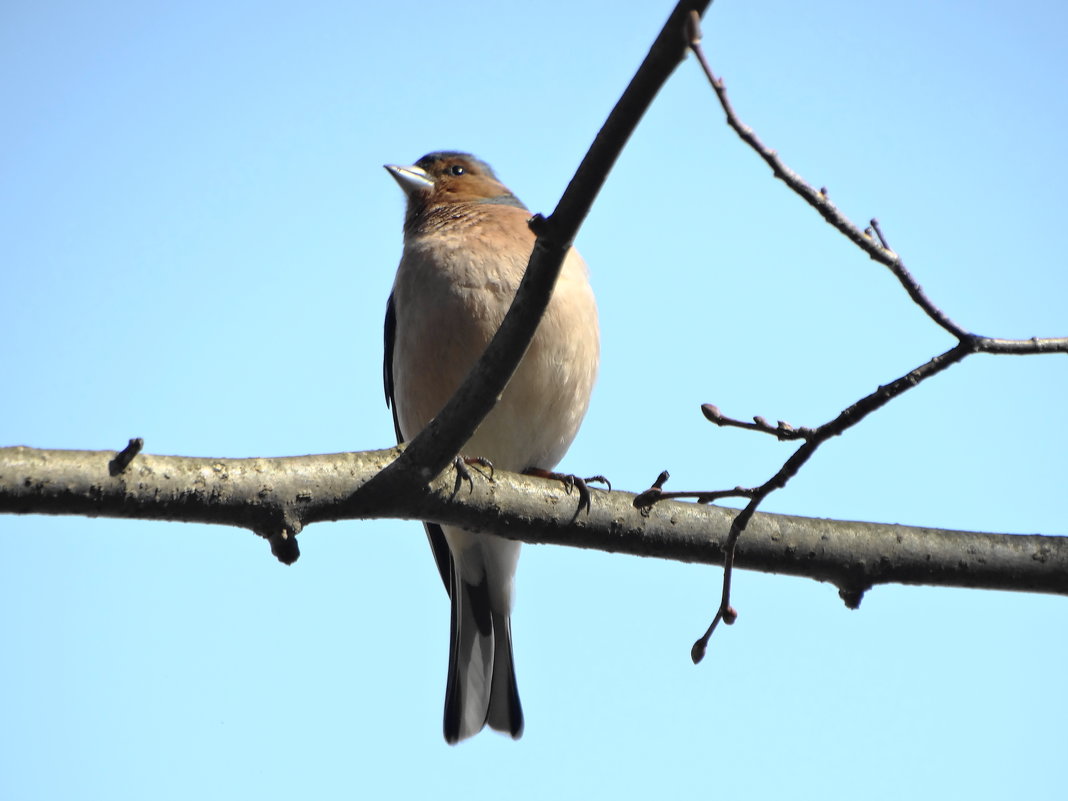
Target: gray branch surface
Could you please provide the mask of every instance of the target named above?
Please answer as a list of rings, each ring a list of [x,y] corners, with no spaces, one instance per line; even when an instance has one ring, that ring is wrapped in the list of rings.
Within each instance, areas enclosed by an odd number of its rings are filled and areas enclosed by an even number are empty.
[[[280,458],[217,459],[137,454],[121,473],[110,475],[114,451],[43,450],[24,447],[0,448],[0,513],[74,515],[223,524],[249,529],[272,541],[292,538],[308,524],[328,520],[398,518],[456,524],[526,542],[562,545],[705,564],[722,564],[729,530],[737,511],[714,506],[665,501],[642,513],[633,506],[634,494],[592,490],[592,511],[579,514],[577,493],[568,493],[561,483],[497,471],[492,479],[473,470],[472,483],[459,483],[451,470],[418,490],[398,493],[395,484],[375,482],[374,477],[397,457],[402,449]],[[879,583],[897,583],[1024,591],[1068,595],[1068,537],[982,533],[756,513],[737,547],[736,567],[810,578],[835,584],[848,605],[857,606],[865,590]]]

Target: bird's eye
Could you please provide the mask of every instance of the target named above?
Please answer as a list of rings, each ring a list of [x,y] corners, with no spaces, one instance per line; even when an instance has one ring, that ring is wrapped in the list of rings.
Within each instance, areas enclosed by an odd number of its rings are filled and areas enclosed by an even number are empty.
[[[452,165],[450,169],[451,174],[455,176],[463,175],[466,171],[464,167],[460,165]]]

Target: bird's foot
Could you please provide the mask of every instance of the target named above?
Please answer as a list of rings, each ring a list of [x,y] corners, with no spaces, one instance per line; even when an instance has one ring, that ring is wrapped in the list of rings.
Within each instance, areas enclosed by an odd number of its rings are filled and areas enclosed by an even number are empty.
[[[599,475],[583,478],[576,475],[559,473],[538,468],[527,468],[522,474],[553,480],[557,480],[563,483],[568,494],[577,488],[579,495],[579,510],[585,509],[588,515],[591,510],[591,498],[588,485],[589,482],[604,483],[611,492],[611,483],[606,477]]]
[[[463,482],[467,482],[473,491],[473,480],[468,466],[475,466],[489,470],[488,478],[492,480],[494,472],[493,464],[490,460],[483,457],[468,457],[457,455],[453,461],[453,465],[456,471],[456,481],[454,487],[454,494],[458,492]]]

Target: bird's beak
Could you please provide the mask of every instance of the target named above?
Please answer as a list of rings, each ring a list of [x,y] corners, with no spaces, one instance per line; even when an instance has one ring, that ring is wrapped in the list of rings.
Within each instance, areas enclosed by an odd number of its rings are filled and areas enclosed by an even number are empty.
[[[408,197],[432,190],[434,185],[425,170],[416,166],[387,165],[383,167],[388,171]]]

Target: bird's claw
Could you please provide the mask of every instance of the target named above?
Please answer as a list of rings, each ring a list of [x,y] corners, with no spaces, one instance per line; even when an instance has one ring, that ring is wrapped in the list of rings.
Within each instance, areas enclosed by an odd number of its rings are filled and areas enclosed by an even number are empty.
[[[462,457],[462,462],[466,465],[475,466],[487,469],[489,471],[487,478],[491,480],[494,478],[494,466],[491,460],[487,458],[479,456],[473,457]]]
[[[612,492],[612,486],[610,481],[605,476],[601,475],[594,475],[596,476],[587,477],[583,480],[586,482],[590,482],[603,483],[606,487],[608,492]]]
[[[483,457],[468,457],[457,455],[453,461],[453,465],[456,472],[456,481],[454,487],[454,494],[459,492],[461,485],[466,481],[473,492],[473,479],[467,465],[489,469],[489,473],[487,477],[492,480],[494,476],[494,468],[491,461]]]
[[[611,492],[611,484],[608,479],[600,475],[583,478],[573,474],[564,474],[537,468],[528,468],[523,474],[559,481],[563,483],[565,491],[569,495],[577,488],[579,495],[579,511],[584,509],[588,515],[592,508],[591,497],[588,482],[604,483]]]

